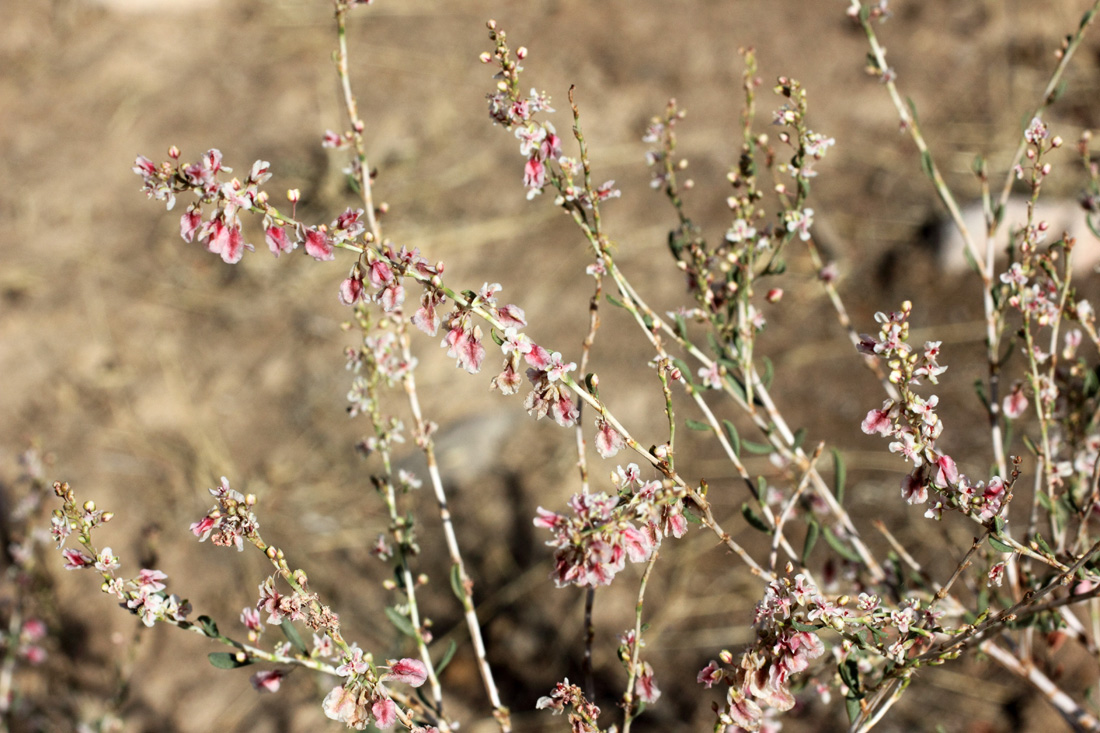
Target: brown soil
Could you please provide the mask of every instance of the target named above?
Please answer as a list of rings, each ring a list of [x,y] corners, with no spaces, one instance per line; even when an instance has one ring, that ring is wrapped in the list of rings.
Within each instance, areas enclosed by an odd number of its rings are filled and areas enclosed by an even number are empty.
[[[49,472],[119,515],[102,536],[134,571],[140,558],[155,559],[174,589],[229,630],[266,573],[264,558],[195,543],[186,526],[202,516],[219,475],[259,497],[265,537],[286,550],[347,623],[346,635],[382,657],[400,654],[382,610],[392,598],[379,584],[388,571],[367,550],[387,524],[368,477],[375,468],[352,451],[365,426],[345,418],[344,319],[335,291],[346,266],[256,252],[235,268],[178,237],[178,215],[144,199],[130,167],[139,152],[159,161],[173,143],[190,159],[215,146],[240,173],[259,158],[273,162],[272,192],[300,187],[305,216],[326,223],[351,202],[341,177],[342,158],[319,147],[322,131],[344,127],[330,55],[335,42],[327,2],[225,2],[141,12],[139,3],[14,0],[0,29],[0,231],[0,375],[0,466],[13,475],[16,454],[34,440],[54,457]],[[838,141],[819,169],[812,206],[842,273],[841,291],[860,330],[873,329],[872,314],[912,298],[920,325],[942,340],[950,372],[940,392],[954,453],[974,457],[964,469],[977,472],[989,462],[965,363],[981,353],[976,279],[939,274],[918,240],[921,224],[940,209],[883,88],[864,74],[865,40],[844,18],[842,4],[783,0],[641,4],[629,0],[441,3],[379,2],[357,15],[351,31],[354,76],[391,237],[446,262],[449,283],[472,288],[495,281],[528,313],[533,338],[576,359],[591,289],[583,240],[547,200],[525,201],[517,142],[486,119],[484,97],[492,83],[476,56],[489,48],[483,21],[492,16],[529,52],[526,83],[555,97],[559,132],[568,130],[565,91],[575,83],[597,179],[615,179],[624,196],[605,209],[621,265],[661,311],[682,303],[684,287],[663,246],[673,213],[649,187],[641,132],[672,96],[689,112],[679,138],[697,186],[687,204],[711,238],[728,227],[724,178],[738,144],[740,46],[757,47],[762,77],[793,76],[810,90],[812,126]],[[528,419],[519,400],[488,393],[488,377],[460,373],[432,339],[421,338],[419,380],[428,416],[440,424],[442,461],[486,622],[490,650],[519,731],[560,729],[562,722],[532,708],[557,680],[579,677],[582,595],[545,582],[549,556],[530,520],[539,505],[557,509],[577,487],[571,432]],[[981,152],[999,176],[1052,66],[1060,37],[1074,28],[1087,3],[899,2],[882,34],[902,86],[912,98],[949,183],[969,199],[978,191],[969,164]],[[116,690],[119,659],[130,688],[118,711],[131,731],[309,731],[326,724],[318,704],[327,684],[299,671],[275,697],[254,694],[245,671],[215,671],[202,657],[215,649],[204,640],[160,627],[132,641],[135,623],[81,574],[57,572],[55,581],[65,641],[54,647],[54,730],[96,717]],[[780,407],[810,434],[850,452],[852,511],[862,519],[880,518],[933,569],[949,568],[970,543],[972,528],[954,520],[934,527],[897,497],[903,465],[858,431],[860,416],[883,399],[875,382],[860,366],[804,263],[796,263],[762,344],[776,363]],[[701,532],[670,550],[651,592],[649,653],[666,696],[638,722],[643,730],[709,730],[711,698],[693,676],[718,650],[744,644],[759,585]],[[989,664],[961,663],[923,674],[881,730],[1021,731],[1053,717],[1029,687]],[[645,345],[623,314],[608,308],[593,363],[604,396],[635,433],[663,441],[660,393]],[[447,583],[446,557],[431,518],[421,532],[436,637],[458,642],[459,652],[447,673],[448,703],[468,731],[493,731]],[[1100,41],[1084,45],[1048,122],[1069,142],[1098,119]],[[624,682],[611,639],[628,624],[634,592],[629,582],[598,595],[600,704],[610,710]],[[726,524],[736,526],[743,492],[716,452],[703,445],[684,473],[709,481]],[[1078,696],[1097,674],[1064,650],[1049,663]],[[789,716],[795,730],[842,729],[842,713],[812,705]],[[1067,149],[1050,184],[1054,194],[1074,196],[1082,179]],[[766,83],[759,96],[763,115],[776,104]],[[611,464],[594,464],[600,482]]]

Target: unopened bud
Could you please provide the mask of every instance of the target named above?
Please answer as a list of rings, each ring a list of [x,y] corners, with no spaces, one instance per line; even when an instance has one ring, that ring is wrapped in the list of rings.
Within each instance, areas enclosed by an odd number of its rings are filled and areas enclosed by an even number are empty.
[[[89,500],[84,503],[83,507],[85,511],[90,512],[94,512],[96,508],[96,504],[93,500]]]
[[[783,298],[784,291],[779,288],[774,288],[769,290],[766,296],[766,300],[770,303],[776,303]]]
[[[287,199],[292,203],[297,203],[300,199],[300,189],[291,189],[287,191]]]
[[[492,55],[487,52],[482,52],[479,56],[479,60],[483,63],[489,63],[492,59]]]
[[[177,146],[173,145],[168,150],[168,156],[174,160],[179,158],[181,154],[180,150]]]
[[[526,47],[522,46],[516,50],[516,55],[519,60],[523,60],[528,56],[528,51]]]

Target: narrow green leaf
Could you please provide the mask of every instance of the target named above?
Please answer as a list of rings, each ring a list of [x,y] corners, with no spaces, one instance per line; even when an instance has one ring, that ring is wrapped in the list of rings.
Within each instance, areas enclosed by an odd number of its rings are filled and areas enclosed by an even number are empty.
[[[991,534],[988,538],[989,543],[994,550],[1004,553],[1011,553],[1015,551],[1014,548]]]
[[[774,376],[774,366],[771,360],[765,356],[762,360],[764,367],[764,373],[760,378],[766,389],[771,389]]]
[[[416,634],[415,630],[407,617],[396,610],[395,608],[387,606],[384,610],[387,617],[394,626],[402,633],[408,636],[415,638]]]
[[[734,455],[739,458],[741,453],[741,447],[740,438],[736,428],[731,421],[724,419],[723,422],[723,426],[732,448]]]
[[[687,327],[685,318],[679,314],[674,315],[675,331],[680,338],[687,340]]]
[[[807,435],[807,431],[805,427],[800,428],[794,433],[792,447],[796,449],[800,448],[803,444]]]
[[[1041,550],[1049,556],[1054,556],[1055,554],[1041,534],[1034,535],[1034,540]]]
[[[220,669],[234,669],[252,664],[251,660],[247,658],[243,662],[238,660],[236,654],[227,652],[217,652],[208,654],[208,659],[213,666]]]
[[[848,659],[838,665],[838,671],[842,681],[850,690],[849,695],[855,695],[857,698],[862,697],[858,665],[854,660]]]
[[[814,633],[818,631],[820,627],[812,624],[808,624],[800,622],[792,618],[791,624],[797,631]]]
[[[985,384],[981,379],[977,379],[973,382],[976,395],[987,412],[989,408],[989,402],[985,390]]]
[[[289,619],[284,619],[280,625],[282,632],[295,649],[304,654],[308,654],[308,648],[304,643],[298,631]]]
[[[774,448],[771,444],[757,443],[752,441],[744,440],[742,442],[742,446],[747,452],[759,455],[768,455],[774,452]]]
[[[501,346],[504,342],[503,338],[498,332],[495,328],[490,330],[490,335],[492,340],[497,346]]]
[[[688,429],[699,431],[710,431],[711,427],[708,423],[701,421],[690,419],[686,419],[685,424]]]
[[[834,448],[832,450],[834,470],[834,483],[833,490],[838,503],[843,505],[846,487],[846,464],[841,453],[838,449]]]
[[[451,588],[457,599],[465,605],[466,598],[461,577],[459,566],[456,564],[452,566],[450,574],[450,582]]]
[[[732,392],[734,393],[739,401],[743,403],[747,401],[747,396],[742,382],[730,372],[728,371],[726,375],[726,380],[730,387]]]
[[[627,307],[623,301],[608,293],[605,297],[606,297],[607,301],[613,305],[622,308],[627,309]]]
[[[751,505],[746,501],[741,508],[742,514],[748,524],[759,531],[766,533],[770,531],[768,526],[755,512]]]
[[[930,152],[926,150],[921,155],[921,167],[923,172],[930,180],[934,180],[934,170],[933,163]]]
[[[919,119],[916,105],[911,97],[906,97],[906,103],[908,107],[913,121],[919,123]]]
[[[845,542],[835,535],[835,533],[828,527],[824,527],[824,533],[827,544],[836,552],[844,558],[856,563],[863,563],[858,553]]]
[[[803,565],[807,565],[810,556],[820,536],[821,527],[817,521],[811,520],[808,525],[807,532],[800,558]]]
[[[451,661],[457,649],[457,645],[454,639],[451,639],[448,647],[446,651],[440,659],[435,665],[435,671],[437,676],[441,675],[443,671]]]

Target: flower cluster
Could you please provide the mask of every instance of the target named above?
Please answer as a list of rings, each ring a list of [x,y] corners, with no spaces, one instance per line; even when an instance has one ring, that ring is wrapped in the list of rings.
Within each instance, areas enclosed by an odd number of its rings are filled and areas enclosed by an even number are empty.
[[[217,503],[203,519],[190,525],[191,532],[204,541],[211,537],[214,544],[220,546],[235,546],[239,552],[243,550],[244,539],[252,539],[257,536],[259,524],[252,510],[256,502],[255,495],[245,496],[230,488],[227,477],[222,477],[220,485],[208,491],[216,498]]]
[[[196,163],[179,163],[180,151],[173,146],[168,152],[170,160],[157,165],[145,156],[138,156],[132,170],[143,178],[143,189],[151,199],[165,201],[169,210],[174,207],[177,195],[190,191],[197,198],[180,218],[180,234],[183,240],[204,242],[209,251],[219,255],[226,263],[235,264],[241,260],[245,250],[254,251],[254,246],[245,241],[239,213],[246,210],[262,214],[266,245],[276,257],[304,245],[305,253],[319,260],[333,260],[335,248],[352,241],[363,233],[362,210],[347,210],[328,226],[309,227],[290,221],[268,202],[268,195],[259,187],[271,178],[270,163],[256,160],[244,182],[237,178],[223,180],[223,175],[233,171],[223,164],[221,151],[210,149]],[[297,191],[290,191],[287,196],[293,204],[298,200]],[[204,207],[211,209],[209,216],[204,222]]]
[[[416,687],[423,685],[427,677],[427,668],[420,660],[409,658],[390,660],[387,671],[379,676],[369,656],[365,656],[358,646],[352,645],[336,672],[347,679],[344,683],[333,688],[326,696],[323,702],[323,709],[327,717],[345,723],[350,729],[363,730],[372,724],[379,729],[391,728],[398,719],[399,710],[383,683],[389,681],[401,683]],[[435,728],[412,727],[415,732],[427,733]]]
[[[550,530],[555,536],[545,544],[555,548],[555,566],[550,575],[559,588],[571,584],[581,587],[608,585],[623,568],[627,558],[634,562],[646,562],[665,536],[682,537],[687,531],[687,521],[683,511],[683,491],[659,481],[642,481],[638,465],[631,463],[625,468],[617,467],[611,478],[618,490],[617,496],[600,493],[580,493],[573,496],[569,503],[574,515],[557,514],[539,506],[535,526]]]
[[[813,629],[825,627],[844,629],[847,611],[824,598],[808,578],[801,574],[792,578],[785,577],[774,580],[767,587],[764,598],[757,604],[755,614],[756,638],[752,647],[745,651],[736,663],[732,653],[723,650],[720,661],[711,660],[698,674],[697,681],[708,688],[720,683],[728,686],[726,706],[719,714],[719,723],[728,726],[737,726],[746,730],[759,730],[766,707],[785,712],[794,706],[795,700],[790,688],[791,677],[807,669],[811,661],[821,656],[825,650],[824,644]]]
[[[860,426],[864,433],[881,435],[892,439],[889,450],[906,458],[915,468],[901,480],[901,496],[911,504],[925,503],[933,490],[941,497],[926,511],[926,516],[939,518],[944,508],[953,508],[987,521],[1000,514],[1008,497],[1006,480],[996,475],[987,485],[981,481],[973,482],[959,471],[953,458],[938,448],[937,441],[943,430],[943,424],[936,411],[939,401],[936,395],[924,399],[913,390],[924,378],[934,385],[947,367],[939,365],[940,342],[926,342],[922,350],[916,351],[907,343],[912,304],[906,300],[898,312],[875,314],[881,326],[878,336],[862,335],[858,348],[862,353],[878,356],[885,360],[889,369],[889,381],[899,387],[900,400],[886,399],[881,408],[869,411]]]
[[[167,577],[162,571],[144,568],[136,578],[122,579],[114,574],[122,565],[109,546],[98,551],[92,550],[91,532],[110,520],[114,514],[97,509],[94,502],[89,501],[77,507],[74,493],[67,483],[56,482],[54,486],[55,494],[64,501],[62,508],[55,510],[50,530],[66,562],[64,566],[66,570],[91,569],[100,573],[105,581],[101,589],[117,598],[123,607],[140,617],[145,626],[152,627],[158,620],[177,624],[184,623],[191,610],[190,604],[174,594],[168,594],[163,580]],[[75,531],[80,542],[89,552],[64,547],[65,540]]]
[[[526,160],[523,171],[523,181],[529,200],[540,194],[549,182],[561,192],[556,204],[576,203],[591,210],[596,202],[621,196],[621,192],[614,188],[614,181],[608,181],[589,193],[588,186],[575,184],[574,179],[581,174],[583,167],[580,162],[563,155],[562,142],[552,122],[536,120],[534,116],[540,112],[554,113],[549,96],[532,88],[526,96],[519,91],[519,75],[523,68],[517,63],[527,57],[526,47],[517,48],[514,58],[506,42],[506,34],[491,20],[488,25],[491,39],[497,44],[493,53],[485,52],[479,57],[483,63],[493,63],[501,69],[493,76],[498,80],[496,91],[487,95],[490,119],[512,131],[520,142],[520,153]],[[557,164],[556,171],[551,164]]]
[[[598,718],[600,714],[600,708],[586,699],[581,689],[566,678],[561,682],[557,683],[549,695],[539,698],[536,704],[536,709],[550,709],[557,715],[565,711],[566,707],[570,708],[569,716],[570,730],[574,733],[599,733]]]
[[[623,569],[627,556],[633,562],[643,562],[649,559],[654,547],[651,537],[626,518],[618,498],[602,493],[578,493],[568,501],[574,515],[558,514],[539,507],[534,526],[550,530],[555,536],[545,544],[555,548],[555,565],[549,576],[559,588],[571,584],[579,587],[609,585],[617,573]]]

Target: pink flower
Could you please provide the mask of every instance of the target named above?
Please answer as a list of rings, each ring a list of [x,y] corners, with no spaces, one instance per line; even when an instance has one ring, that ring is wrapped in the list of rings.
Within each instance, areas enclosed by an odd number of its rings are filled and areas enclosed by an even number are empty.
[[[524,167],[524,185],[529,189],[528,194],[528,198],[532,198],[539,193],[545,184],[545,168],[543,164],[539,159],[532,157],[527,162]]]
[[[192,242],[201,223],[201,210],[196,208],[190,208],[181,216],[180,227],[181,237],[187,242]]]
[[[426,666],[421,660],[410,658],[404,658],[395,661],[390,659],[388,663],[390,671],[384,675],[383,680],[401,682],[416,688],[423,685],[426,680],[428,671]]]
[[[918,469],[904,477],[901,482],[901,489],[903,498],[910,504],[919,504],[927,501],[928,493],[925,481],[924,472]]]
[[[376,728],[385,729],[393,726],[396,721],[396,706],[392,699],[387,698],[383,698],[373,702],[371,706],[371,713],[374,715]]]
[[[94,566],[95,560],[87,555],[78,550],[72,549],[66,549],[61,552],[66,561],[64,568],[68,570],[83,569],[89,567]]]
[[[606,458],[613,457],[624,445],[623,439],[619,432],[609,423],[601,418],[596,420],[596,425],[597,431],[595,439],[595,443],[597,451],[601,457]]]
[[[891,408],[893,404],[891,400],[887,400],[884,404],[883,409],[869,411],[861,424],[861,428],[864,433],[869,435],[876,433],[885,436],[889,436],[893,431],[893,426],[890,418]]]
[[[936,461],[936,471],[933,480],[934,485],[941,489],[947,488],[958,483],[959,479],[958,471],[954,461],[950,456],[942,455]]]
[[[296,249],[297,243],[290,240],[286,232],[285,227],[279,226],[270,226],[265,229],[265,240],[271,252],[277,257],[282,253],[288,253]]]
[[[283,672],[279,670],[266,670],[257,672],[251,676],[250,681],[255,690],[259,692],[267,692],[272,693],[277,692],[284,676]]]
[[[661,693],[654,680],[654,673],[651,665],[647,662],[643,662],[641,672],[638,676],[636,682],[636,689],[639,699],[646,703],[651,704],[656,703]]]
[[[442,344],[447,347],[447,355],[456,359],[458,365],[471,374],[475,374],[480,370],[485,351],[480,341],[480,329],[477,325],[470,327],[468,315],[457,318],[452,318],[450,329],[446,335]]]
[[[307,254],[319,261],[329,261],[335,259],[334,246],[326,233],[316,228],[311,228],[306,230],[305,239],[305,249]]]
[[[1024,385],[1020,382],[1016,382],[1013,386],[1012,391],[1003,399],[1003,411],[1006,417],[1010,419],[1016,419],[1024,414],[1028,406],[1029,402],[1024,392]]]
[[[351,276],[345,279],[341,284],[339,292],[339,298],[342,303],[350,306],[355,304],[363,297],[364,293],[363,282],[359,274],[358,269],[356,269],[355,273]]]
[[[718,682],[722,680],[724,674],[717,661],[712,660],[697,674],[697,682],[704,685],[708,689]]]

